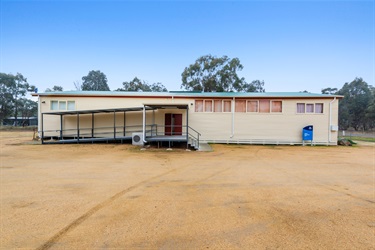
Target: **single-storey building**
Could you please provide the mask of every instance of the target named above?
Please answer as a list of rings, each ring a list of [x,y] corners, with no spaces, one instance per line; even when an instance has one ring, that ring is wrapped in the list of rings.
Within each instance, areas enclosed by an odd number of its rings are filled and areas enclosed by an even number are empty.
[[[342,96],[310,93],[277,93],[199,92],[178,91],[164,92],[122,92],[100,91],[65,91],[60,92],[36,93],[32,95],[39,97],[39,132],[43,143],[73,143],[103,141],[121,141],[132,140],[134,144],[140,144],[165,141],[170,142],[177,141],[184,142],[198,148],[200,142],[219,143],[269,144],[302,144],[304,137],[301,131],[307,126],[312,129],[313,136],[312,143],[318,145],[337,145],[338,125],[338,103]]]
[[[18,116],[17,119],[14,117],[8,117],[3,119],[3,126],[36,126],[38,125],[38,121],[37,117],[31,116],[33,117],[24,117]]]

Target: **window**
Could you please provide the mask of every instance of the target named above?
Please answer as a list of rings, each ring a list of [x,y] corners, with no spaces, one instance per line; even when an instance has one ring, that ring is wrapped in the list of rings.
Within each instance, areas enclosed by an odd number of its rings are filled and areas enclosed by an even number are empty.
[[[316,103],[315,106],[315,113],[323,113],[323,103]]]
[[[268,100],[260,100],[259,103],[259,112],[262,113],[269,113],[270,111],[270,101]]]
[[[244,113],[282,113],[283,107],[283,102],[280,100],[271,100],[267,99],[259,100],[252,100],[238,99],[234,101],[226,99],[211,99],[213,100],[207,99],[209,100],[195,100],[195,112],[206,112],[210,113],[211,112],[217,113],[228,112],[232,112],[233,107],[235,112]],[[303,114],[305,111],[305,104],[301,104],[302,112]],[[68,100],[68,108],[69,110],[70,104]]]
[[[222,100],[214,100],[214,112],[222,112]]]
[[[282,112],[282,101],[272,101],[271,112],[280,113]]]
[[[229,100],[224,100],[223,102],[224,106],[223,104],[224,108],[224,112],[232,112],[231,105],[231,101]]]
[[[58,110],[59,106],[58,105],[58,101],[51,101],[50,104],[50,109],[53,110]]]
[[[314,104],[306,104],[306,113],[314,113]]]
[[[316,104],[310,103],[306,103],[308,104],[302,103],[297,103],[297,113],[318,114],[322,114],[323,112],[323,103],[314,103]]]
[[[195,100],[195,112],[215,112],[219,113],[224,112],[231,112],[231,100],[221,100],[215,99],[217,100]]]
[[[205,107],[205,112],[212,112],[213,111],[212,106],[212,102],[213,104],[212,100],[205,100],[205,105],[204,109]]]
[[[195,103],[195,112],[203,112],[203,100],[196,100]]]
[[[297,113],[305,113],[305,104],[303,103],[297,103]]]
[[[66,101],[60,101],[59,104],[59,110],[66,110]]]
[[[67,104],[67,110],[75,110],[75,101],[69,101],[67,102],[68,106]]]
[[[244,100],[236,100],[235,103],[235,112],[246,112],[246,101]]]
[[[247,101],[247,112],[258,112],[258,101]]]
[[[75,101],[51,101],[50,104],[50,109],[53,110],[63,110],[61,111],[68,110],[75,110]]]

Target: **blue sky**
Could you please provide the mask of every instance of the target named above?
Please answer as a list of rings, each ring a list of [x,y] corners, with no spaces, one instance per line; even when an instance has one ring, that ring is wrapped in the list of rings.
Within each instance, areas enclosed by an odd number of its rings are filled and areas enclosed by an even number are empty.
[[[0,31],[0,72],[15,74],[20,71],[27,78],[29,83],[37,86],[40,92],[54,85],[64,86],[64,90],[74,90],[73,82],[79,80],[91,70],[99,70],[106,74],[109,86],[112,90],[121,87],[123,82],[137,77],[150,83],[161,82],[170,90],[179,90],[181,83],[181,73],[200,56],[208,54],[220,56],[238,57],[245,68],[238,74],[249,82],[256,79],[264,80],[267,92],[308,90],[309,92],[320,93],[321,89],[327,87],[341,88],[344,83],[352,81],[356,77],[361,77],[368,83],[374,86],[375,64],[374,40],[375,24],[375,1],[7,1],[1,0]]]

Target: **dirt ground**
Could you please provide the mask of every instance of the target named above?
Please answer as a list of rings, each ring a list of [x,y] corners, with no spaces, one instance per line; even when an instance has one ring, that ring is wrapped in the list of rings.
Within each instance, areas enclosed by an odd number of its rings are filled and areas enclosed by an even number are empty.
[[[1,225],[0,243],[1,249],[20,248],[43,249],[91,249],[95,248],[142,249],[375,249],[375,148],[373,144],[353,147],[213,145],[214,152],[150,150],[142,151],[130,145],[112,144],[42,145],[31,142],[32,132],[10,132],[0,131],[1,161],[0,169],[1,207],[0,221]]]

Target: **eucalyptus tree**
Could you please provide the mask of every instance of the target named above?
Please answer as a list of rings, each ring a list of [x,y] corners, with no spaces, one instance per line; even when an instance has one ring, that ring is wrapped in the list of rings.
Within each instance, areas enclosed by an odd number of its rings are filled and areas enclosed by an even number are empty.
[[[181,75],[182,77],[182,81],[181,88],[190,91],[215,92],[264,92],[264,81],[256,80],[249,83],[246,82],[244,77],[238,76],[238,71],[242,71],[243,66],[238,58],[230,58],[227,56],[218,57],[210,55],[206,55],[200,57],[192,64],[185,68]]]
[[[82,85],[81,87],[83,91],[109,91],[110,89],[107,82],[108,82],[107,79],[106,75],[102,72],[98,70],[95,71],[93,70],[89,72],[87,76],[83,76],[82,79]]]

